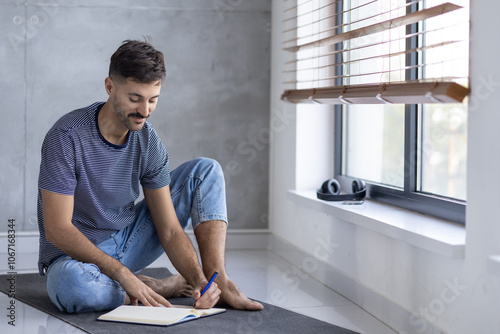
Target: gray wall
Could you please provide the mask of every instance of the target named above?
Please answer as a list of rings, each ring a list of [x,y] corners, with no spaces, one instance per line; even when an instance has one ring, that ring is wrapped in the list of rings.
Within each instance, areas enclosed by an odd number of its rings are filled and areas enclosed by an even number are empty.
[[[166,57],[167,77],[158,106],[150,120],[159,133],[170,154],[172,168],[191,158],[203,156],[217,159],[225,170],[230,228],[267,228],[268,182],[270,31],[270,0],[232,0],[150,1],[114,0],[107,1],[59,0],[38,1],[0,0],[0,101],[3,127],[0,136],[0,231],[6,231],[8,218],[15,218],[18,232],[37,230],[36,211],[37,183],[41,144],[46,132],[59,117],[72,110],[107,98],[104,87],[110,56],[124,39],[137,39],[150,34],[154,44]]]

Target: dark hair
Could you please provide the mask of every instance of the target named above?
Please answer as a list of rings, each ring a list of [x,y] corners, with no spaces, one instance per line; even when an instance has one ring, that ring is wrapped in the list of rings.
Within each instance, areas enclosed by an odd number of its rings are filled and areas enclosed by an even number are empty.
[[[113,79],[121,80],[129,78],[141,83],[152,83],[158,81],[163,84],[166,74],[163,54],[155,49],[149,40],[142,41],[134,40],[126,40],[115,52],[110,58],[109,77]]]

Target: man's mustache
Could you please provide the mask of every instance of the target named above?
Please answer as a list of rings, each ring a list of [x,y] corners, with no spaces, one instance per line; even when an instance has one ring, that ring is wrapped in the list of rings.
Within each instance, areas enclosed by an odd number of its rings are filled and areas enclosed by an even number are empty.
[[[145,117],[142,115],[138,113],[133,113],[135,114],[129,114],[128,117],[136,117],[141,119],[145,118],[146,119],[151,115],[149,115]]]

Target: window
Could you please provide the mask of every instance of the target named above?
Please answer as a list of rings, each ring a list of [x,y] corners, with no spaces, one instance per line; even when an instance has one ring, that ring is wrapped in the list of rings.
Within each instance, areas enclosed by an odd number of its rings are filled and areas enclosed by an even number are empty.
[[[284,93],[283,98],[297,102],[330,103],[335,111],[335,176],[341,183],[343,189],[349,189],[353,179],[362,178],[368,185],[368,194],[371,198],[412,210],[461,223],[465,222],[466,178],[467,101],[463,88],[468,86],[468,67],[469,3],[465,0],[456,0],[451,4],[437,0],[306,0],[298,1],[294,9],[296,13],[296,27],[288,29],[294,33],[290,49],[295,51],[291,61],[290,82],[296,89]],[[455,85],[452,90],[463,91],[461,97],[445,101],[449,93],[438,96],[436,87],[444,83]],[[348,91],[359,88],[367,95],[361,97]],[[395,100],[404,94],[403,103]]]

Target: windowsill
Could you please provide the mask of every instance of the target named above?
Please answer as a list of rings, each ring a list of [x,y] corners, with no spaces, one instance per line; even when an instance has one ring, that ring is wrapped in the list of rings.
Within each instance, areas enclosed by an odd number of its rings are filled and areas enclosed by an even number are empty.
[[[327,202],[316,198],[316,192],[312,190],[304,191],[288,190],[288,198],[298,204],[310,209],[326,213],[335,217],[400,241],[441,255],[450,258],[465,258],[465,250],[466,231],[464,226],[454,223],[416,213],[370,200],[365,200],[363,205],[345,205],[340,202]]]

